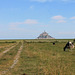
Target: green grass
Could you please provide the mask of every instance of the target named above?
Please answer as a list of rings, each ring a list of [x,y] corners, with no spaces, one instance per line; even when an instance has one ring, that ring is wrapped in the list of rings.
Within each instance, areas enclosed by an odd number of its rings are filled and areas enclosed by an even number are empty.
[[[17,44],[16,43],[12,44],[14,43],[0,43],[0,53],[4,51],[5,50],[6,50],[12,46]]]
[[[13,48],[2,56],[2,58],[0,58],[0,71],[6,70],[7,69],[13,64],[14,56],[16,55],[19,48],[21,44],[20,42],[16,47]]]
[[[58,39],[54,40],[56,39],[52,40],[54,39],[50,40],[38,40],[34,39],[36,40],[25,40],[24,42],[23,49],[22,51],[18,62],[13,69],[11,69],[8,73],[7,71],[6,75],[21,75],[25,73],[27,74],[25,75],[75,75],[75,47],[72,51],[68,50],[64,52],[63,49],[63,47],[64,47],[67,41],[72,41],[72,39]],[[14,59],[12,58],[15,57],[15,56],[17,52],[17,50],[16,53],[14,53],[15,50],[13,49],[14,50],[9,53],[6,55],[10,55],[7,57],[11,56],[12,59],[6,60],[5,59],[1,60],[6,62],[3,63],[7,62],[11,62],[9,61]],[[56,42],[55,46],[54,44],[53,46],[52,42]],[[17,49],[21,46],[19,45],[19,46],[15,48]]]
[[[63,47],[64,47],[66,43],[65,43],[60,42],[56,43],[56,45],[51,44],[53,43],[25,43],[24,46],[23,50],[21,54],[21,56],[18,63],[12,71],[11,69],[10,73],[13,75],[20,75],[24,73],[26,73],[28,75],[74,75],[75,73],[75,59],[74,61],[75,57],[75,50],[74,52],[75,48],[71,53],[69,50],[65,52],[63,51]]]

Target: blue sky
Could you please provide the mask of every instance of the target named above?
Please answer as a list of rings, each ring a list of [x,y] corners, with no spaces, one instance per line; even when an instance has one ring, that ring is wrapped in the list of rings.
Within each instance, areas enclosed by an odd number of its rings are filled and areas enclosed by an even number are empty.
[[[45,30],[48,34],[57,39],[66,39],[75,38],[75,0],[0,0],[0,39],[34,39],[38,37],[39,35],[40,34]]]

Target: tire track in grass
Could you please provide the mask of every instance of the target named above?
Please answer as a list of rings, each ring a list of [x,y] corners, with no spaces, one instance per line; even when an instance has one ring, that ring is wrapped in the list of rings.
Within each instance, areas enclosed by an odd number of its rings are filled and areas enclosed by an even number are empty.
[[[15,57],[14,56],[13,64],[9,67],[10,68],[4,71],[2,71],[0,75],[1,75],[5,74],[13,68],[14,68],[14,66],[18,63],[20,56],[21,53],[23,48],[23,42],[19,49]]]
[[[9,47],[14,45],[15,44],[8,45],[10,44],[8,44],[1,46],[0,44],[0,49],[3,48],[9,48]]]
[[[6,50],[15,45],[17,44],[13,44],[9,45],[8,43],[8,45],[0,48],[0,53],[1,53],[5,50]]]
[[[9,48],[1,53],[0,54],[0,58],[6,53],[12,49],[12,48],[17,47],[15,46],[19,44],[17,42],[17,44]]]

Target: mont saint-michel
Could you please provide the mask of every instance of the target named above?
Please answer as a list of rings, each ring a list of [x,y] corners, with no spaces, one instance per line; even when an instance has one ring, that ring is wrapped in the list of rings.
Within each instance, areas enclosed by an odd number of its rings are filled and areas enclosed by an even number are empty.
[[[54,38],[48,34],[48,33],[44,31],[44,32],[40,34],[37,38],[38,39],[56,39]]]

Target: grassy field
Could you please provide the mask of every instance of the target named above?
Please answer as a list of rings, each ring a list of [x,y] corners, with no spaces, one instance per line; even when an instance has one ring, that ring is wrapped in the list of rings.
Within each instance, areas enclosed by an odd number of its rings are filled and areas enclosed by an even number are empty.
[[[2,58],[0,58],[0,73],[1,73],[0,75],[24,75],[22,74],[31,75],[75,75],[75,48],[72,50],[68,50],[64,52],[63,49],[64,45],[65,47],[66,42],[71,41],[73,41],[73,39],[56,39],[52,40],[54,39],[48,40],[38,40],[34,39],[36,40],[15,40],[17,44],[18,41],[20,43],[17,45],[8,52],[4,54]],[[23,45],[21,53],[19,56],[18,62],[16,64],[12,69],[10,68],[14,61],[15,57],[20,49],[21,45],[22,47]],[[7,47],[8,43],[7,43],[3,40],[5,46],[5,43]],[[3,71],[7,71],[6,73],[2,74]],[[53,42],[55,42],[55,45],[53,45]],[[10,39],[11,45],[12,43]],[[2,40],[1,41],[2,43]]]

